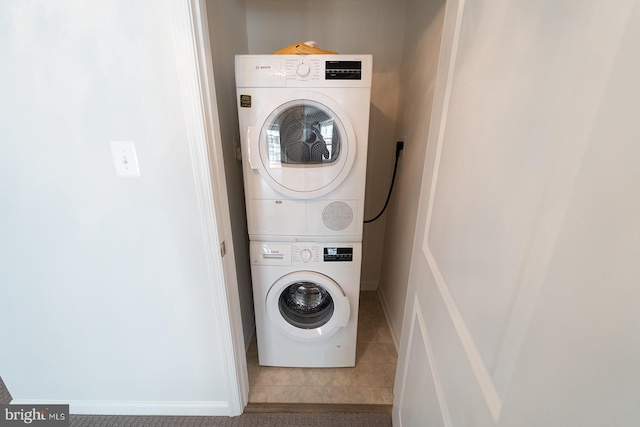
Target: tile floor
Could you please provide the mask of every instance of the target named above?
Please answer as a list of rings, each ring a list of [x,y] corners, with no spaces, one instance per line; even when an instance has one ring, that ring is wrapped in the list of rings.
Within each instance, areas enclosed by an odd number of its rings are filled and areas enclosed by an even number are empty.
[[[360,295],[358,334],[356,349],[356,366],[352,368],[288,368],[259,366],[255,336],[247,352],[247,358],[250,386],[249,403],[316,403],[339,404],[393,404],[393,385],[397,360],[397,354],[377,292],[373,291],[362,291]]]

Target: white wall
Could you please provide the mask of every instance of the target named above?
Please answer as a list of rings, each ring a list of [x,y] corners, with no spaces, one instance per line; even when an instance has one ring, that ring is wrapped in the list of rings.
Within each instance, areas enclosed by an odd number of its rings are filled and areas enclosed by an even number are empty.
[[[97,3],[69,0],[53,2],[15,1],[0,3],[0,80],[3,94],[0,100],[0,228],[0,324],[4,325],[0,363],[0,373],[15,400],[72,403],[71,412],[154,413],[228,413],[226,380],[219,320],[215,315],[228,302],[214,300],[180,85],[169,3],[116,1]],[[116,178],[108,141],[131,140],[136,144],[141,173],[140,178]]]
[[[236,270],[242,315],[242,321],[246,345],[253,335],[254,321],[246,216],[241,161],[236,158],[236,148],[239,148],[239,133],[235,89],[235,55],[247,53],[248,47],[244,0],[207,0],[206,5],[210,39],[220,130],[220,140],[223,150],[229,209],[233,234],[233,248],[235,252]]]
[[[372,53],[374,72],[372,85],[365,211],[365,220],[374,217],[382,207],[386,198],[392,172],[395,149],[395,123],[398,100],[406,1],[376,0],[372,1],[356,0],[332,0],[319,2],[310,0],[246,0],[249,54],[267,54],[300,41],[315,40],[322,49],[344,53]],[[362,286],[368,289],[377,289],[379,279],[386,215],[375,222],[365,225],[363,237]]]
[[[379,290],[396,344],[401,333],[407,285],[412,254],[418,204],[431,115],[445,7],[445,1],[408,0],[406,23],[404,30],[404,44],[400,82],[400,100],[398,106],[398,119],[396,125],[396,132],[405,142],[404,149],[401,153],[393,195],[387,210],[382,263]]]

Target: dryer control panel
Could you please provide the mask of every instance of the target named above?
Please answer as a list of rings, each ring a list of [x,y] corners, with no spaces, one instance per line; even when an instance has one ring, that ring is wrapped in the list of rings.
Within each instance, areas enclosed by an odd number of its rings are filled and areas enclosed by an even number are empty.
[[[236,55],[236,88],[260,87],[269,88],[281,87],[302,88],[321,88],[326,87],[349,88],[370,88],[373,70],[372,65],[372,55],[368,54],[330,55],[320,54],[322,55]]]
[[[325,66],[325,80],[362,80],[362,61],[352,60],[350,61],[326,61]]]
[[[291,81],[292,80],[309,81],[307,80],[315,81],[319,80],[321,75],[321,61],[317,58],[303,58],[302,59],[298,58],[287,58],[285,64],[285,71],[287,80]]]

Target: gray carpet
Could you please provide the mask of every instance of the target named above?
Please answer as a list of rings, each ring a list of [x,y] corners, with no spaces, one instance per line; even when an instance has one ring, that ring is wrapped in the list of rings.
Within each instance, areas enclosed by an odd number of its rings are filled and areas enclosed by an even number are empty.
[[[159,416],[149,417],[127,416],[71,416],[71,426],[78,427],[140,427],[144,426],[155,427],[269,427],[283,427],[287,426],[294,427],[325,427],[329,426],[342,427],[364,427],[391,426],[391,414],[370,414],[366,413],[350,414],[326,413],[246,413],[238,417],[173,417]]]
[[[0,404],[7,404],[11,402],[12,398],[3,381],[1,377],[0,378]]]
[[[385,413],[245,413],[238,417],[198,416],[189,417],[181,416],[112,416],[90,415],[72,415],[70,423],[71,427],[392,427],[391,414]],[[12,398],[0,377],[0,403],[5,404],[10,403]]]

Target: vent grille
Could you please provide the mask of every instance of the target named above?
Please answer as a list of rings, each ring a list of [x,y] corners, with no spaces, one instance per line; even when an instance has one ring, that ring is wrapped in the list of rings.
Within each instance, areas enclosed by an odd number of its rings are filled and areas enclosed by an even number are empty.
[[[336,231],[340,231],[344,230],[350,226],[353,220],[353,211],[347,203],[340,201],[334,201],[325,206],[322,215],[322,219],[325,226],[331,230]]]

